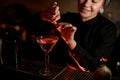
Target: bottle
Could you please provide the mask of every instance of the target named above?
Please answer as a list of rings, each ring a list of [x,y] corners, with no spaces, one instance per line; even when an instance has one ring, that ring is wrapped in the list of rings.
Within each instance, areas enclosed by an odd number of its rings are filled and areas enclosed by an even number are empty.
[[[110,69],[104,64],[102,64],[95,70],[94,75],[94,80],[111,80],[112,78],[112,73]]]

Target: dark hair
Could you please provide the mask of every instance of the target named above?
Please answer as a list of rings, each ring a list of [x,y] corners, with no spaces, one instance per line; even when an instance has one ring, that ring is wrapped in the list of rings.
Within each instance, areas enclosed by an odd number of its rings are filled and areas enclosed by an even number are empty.
[[[105,8],[110,2],[110,0],[105,0]]]

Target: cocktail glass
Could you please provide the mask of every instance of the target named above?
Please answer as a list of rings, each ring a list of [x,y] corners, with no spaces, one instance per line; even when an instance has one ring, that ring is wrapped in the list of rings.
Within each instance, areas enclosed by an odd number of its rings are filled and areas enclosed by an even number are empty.
[[[44,76],[51,76],[52,74],[52,73],[49,68],[49,54],[51,50],[52,52],[53,47],[54,47],[58,40],[58,36],[38,36],[37,38],[37,42],[43,51],[44,51],[45,55],[45,67],[39,71],[40,74]]]

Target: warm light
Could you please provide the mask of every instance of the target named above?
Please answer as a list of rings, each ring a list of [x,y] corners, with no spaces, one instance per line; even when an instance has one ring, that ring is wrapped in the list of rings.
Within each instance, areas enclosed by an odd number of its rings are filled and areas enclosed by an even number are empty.
[[[20,30],[20,26],[18,25],[17,25],[14,27],[16,31],[19,31]]]
[[[0,27],[4,29],[5,27],[6,29],[6,25],[5,24],[1,24],[1,26]]]

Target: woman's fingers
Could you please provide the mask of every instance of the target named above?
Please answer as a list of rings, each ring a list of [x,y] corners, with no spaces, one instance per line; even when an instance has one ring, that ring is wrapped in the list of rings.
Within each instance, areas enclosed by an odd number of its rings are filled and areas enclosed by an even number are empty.
[[[69,23],[67,23],[61,22],[63,23],[59,23],[57,26],[57,29],[60,31],[65,31],[63,30],[70,32],[68,31],[72,32],[70,31],[76,31],[76,27]]]
[[[48,8],[41,12],[41,15],[40,15],[42,19],[53,23],[54,22],[59,20],[60,19],[60,15],[59,6],[58,7],[57,2],[54,2],[53,4],[48,7]]]

